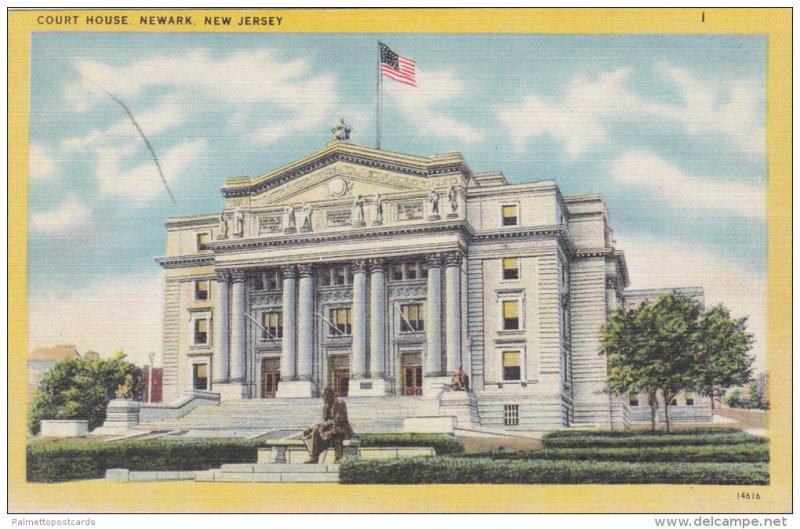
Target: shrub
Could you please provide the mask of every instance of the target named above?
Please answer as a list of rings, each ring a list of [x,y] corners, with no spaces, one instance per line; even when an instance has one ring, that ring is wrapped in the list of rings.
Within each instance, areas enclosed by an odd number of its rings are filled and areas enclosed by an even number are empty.
[[[44,376],[34,395],[28,415],[28,430],[35,435],[40,431],[41,420],[54,419],[88,419],[90,430],[98,427],[104,422],[107,404],[115,397],[117,389],[124,384],[128,376],[132,378],[131,398],[137,399],[141,398],[143,389],[141,369],[125,361],[125,355],[120,350],[110,359],[97,359],[69,358],[56,363]]]
[[[603,434],[593,434],[562,436],[554,436],[546,435],[543,439],[543,443],[546,448],[577,448],[600,447],[633,447],[666,446],[707,445],[740,444],[767,444],[769,439],[750,435],[742,432],[736,433],[710,434],[706,433],[694,434],[685,433],[679,434],[653,435],[648,433],[620,436],[611,436]]]
[[[605,448],[592,447],[586,448],[546,448],[534,451],[497,451],[483,454],[465,455],[459,457],[488,457],[498,460],[559,460],[651,462],[681,462],[685,463],[696,462],[768,462],[770,457],[768,444],[747,444],[721,445],[673,446]]]
[[[550,432],[544,436],[544,439],[555,439],[588,436],[621,437],[619,438],[630,437],[674,436],[691,435],[726,435],[735,434],[743,436],[750,436],[745,432],[736,428],[702,428],[680,429],[675,428],[673,431],[661,430],[652,431],[650,430],[567,430]]]
[[[102,478],[108,468],[124,468],[140,471],[176,471],[205,470],[218,467],[227,463],[256,463],[258,448],[263,444],[256,440],[220,440],[210,439],[174,440],[158,439],[154,440],[79,443],[73,442],[32,443],[27,446],[27,480],[34,482],[51,482]]]
[[[437,455],[442,455],[455,454],[463,452],[464,448],[460,441],[452,436],[444,435],[406,433],[400,434],[390,434],[359,434],[358,438],[362,447],[370,447],[391,446],[395,447],[408,446],[416,446],[433,447]]]
[[[769,483],[769,475],[766,463],[640,463],[597,461],[500,461],[484,458],[429,457],[388,460],[345,460],[340,469],[339,481],[344,484],[413,484],[429,483],[544,484],[588,484],[599,483],[638,484],[658,483],[677,484],[736,484],[759,485]]]

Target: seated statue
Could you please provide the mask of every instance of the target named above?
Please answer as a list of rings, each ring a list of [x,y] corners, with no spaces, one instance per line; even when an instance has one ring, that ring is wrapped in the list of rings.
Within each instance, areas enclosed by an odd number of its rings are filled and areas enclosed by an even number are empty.
[[[303,437],[307,442],[310,458],[304,463],[318,463],[320,454],[333,444],[335,453],[335,462],[339,462],[344,454],[344,440],[353,437],[354,433],[348,421],[347,410],[345,402],[335,397],[333,389],[329,386],[324,388],[322,396],[324,402],[322,422],[315,424],[304,431]]]
[[[469,378],[467,374],[463,371],[463,365],[460,365],[457,371],[453,377],[451,381],[450,389],[456,391],[465,391],[469,390]]]

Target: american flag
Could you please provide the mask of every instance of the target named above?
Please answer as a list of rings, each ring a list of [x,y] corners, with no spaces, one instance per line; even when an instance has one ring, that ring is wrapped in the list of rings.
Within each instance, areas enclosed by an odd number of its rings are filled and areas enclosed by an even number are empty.
[[[380,51],[381,75],[410,86],[416,87],[415,70],[415,61],[406,57],[400,56],[383,43],[379,42]]]

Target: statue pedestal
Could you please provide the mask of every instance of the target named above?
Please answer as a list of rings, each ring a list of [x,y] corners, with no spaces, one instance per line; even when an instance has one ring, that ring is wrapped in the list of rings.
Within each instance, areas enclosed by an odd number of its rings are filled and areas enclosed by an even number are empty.
[[[437,214],[433,214],[428,217],[429,222],[430,221],[435,221],[440,220],[441,216]]]
[[[357,228],[365,227],[366,225],[366,223],[362,221],[356,221],[355,223],[354,221],[352,227]]]
[[[218,383],[213,385],[213,392],[218,393],[220,398],[220,402],[231,400],[241,400],[248,397],[247,390],[247,386],[243,384],[220,384]]]
[[[122,435],[127,433],[129,429],[139,423],[139,402],[125,399],[114,399],[107,404],[106,414],[106,418],[102,426],[92,431],[90,435],[101,435],[105,436]]]
[[[310,398],[314,396],[314,383],[310,381],[282,381],[279,382],[276,394],[276,398]]]
[[[441,395],[439,402],[439,415],[452,416],[456,417],[459,427],[468,427],[472,425],[476,426],[480,424],[477,406],[477,402],[474,394],[468,391],[447,391]]]
[[[349,382],[348,397],[371,396],[385,396],[387,393],[387,384],[385,379],[381,378],[374,378],[370,379],[351,379]]]
[[[289,234],[293,234],[297,232],[296,228],[285,228],[283,231],[283,233]]]

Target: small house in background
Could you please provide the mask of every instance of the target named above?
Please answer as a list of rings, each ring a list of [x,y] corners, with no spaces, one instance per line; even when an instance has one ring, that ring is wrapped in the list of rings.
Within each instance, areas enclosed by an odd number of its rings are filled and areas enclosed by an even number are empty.
[[[33,394],[40,383],[44,374],[56,363],[63,360],[71,358],[80,358],[76,345],[57,345],[53,347],[47,347],[37,348],[29,354],[28,361],[28,398],[32,398]]]
[[[152,368],[148,365],[143,368],[144,378],[144,389],[143,402],[153,402],[158,403],[162,402],[163,386],[163,368]],[[152,369],[152,386],[150,385],[151,369]],[[152,400],[150,398],[150,391],[152,387]]]
[[[100,358],[100,354],[94,351],[89,351],[85,353],[84,352],[83,358],[86,360],[99,360]]]

